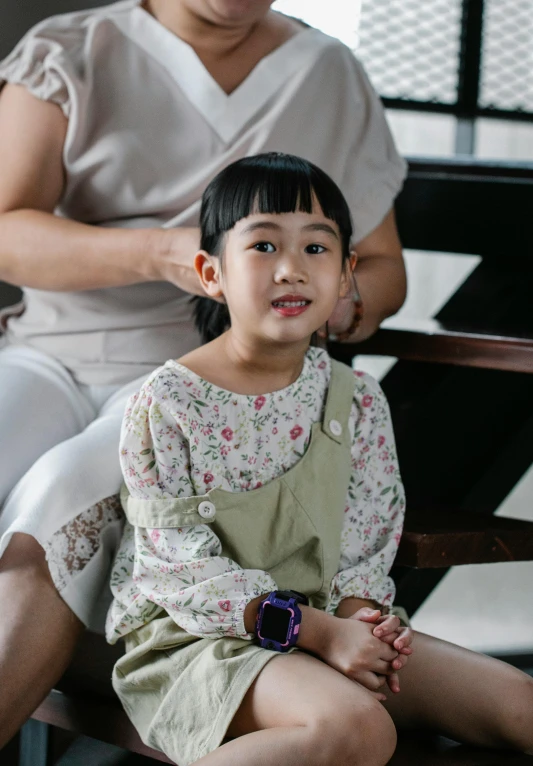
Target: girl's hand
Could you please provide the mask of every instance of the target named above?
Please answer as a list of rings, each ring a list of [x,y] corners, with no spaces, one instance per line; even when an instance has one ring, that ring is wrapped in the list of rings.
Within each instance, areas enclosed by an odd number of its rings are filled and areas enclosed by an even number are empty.
[[[357,619],[345,619],[334,617],[328,624],[328,634],[320,652],[320,657],[329,665],[377,695],[378,700],[385,700],[386,696],[379,691],[386,681],[386,677],[391,673],[391,662],[398,657],[398,652],[392,647],[373,635],[373,626]]]
[[[379,611],[364,607],[355,613],[350,619],[356,619],[375,624],[373,634],[391,646],[399,652],[399,656],[391,662],[391,667],[395,672],[390,673],[387,680],[390,689],[395,693],[400,692],[399,678],[397,672],[405,666],[408,657],[412,652],[411,644],[414,636],[412,629],[402,626],[398,617],[393,615],[381,615]]]

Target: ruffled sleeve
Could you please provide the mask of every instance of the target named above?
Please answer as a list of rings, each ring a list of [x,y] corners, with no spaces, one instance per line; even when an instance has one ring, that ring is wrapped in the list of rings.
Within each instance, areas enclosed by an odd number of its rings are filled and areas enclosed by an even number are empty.
[[[66,53],[66,46],[71,47],[75,45],[76,30],[69,33],[66,29],[56,30],[47,28],[50,22],[46,20],[28,32],[7,58],[0,62],[0,89],[7,83],[24,86],[33,95],[41,100],[57,104],[66,116],[70,116],[72,85]]]
[[[332,581],[327,612],[334,613],[342,600],[351,597],[373,600],[385,606],[392,606],[396,588],[389,573],[396,555],[403,527],[405,500],[397,459],[391,419],[387,401],[378,383],[365,373],[356,373],[357,377],[350,425],[353,429],[352,450],[352,474],[346,501],[339,570]]]
[[[269,573],[262,570],[245,569],[230,558],[221,555],[222,543],[209,524],[167,528],[150,528],[134,526],[127,523],[111,580],[111,588],[115,597],[107,622],[108,640],[113,643],[118,637],[143,624],[162,609],[181,627],[192,635],[208,638],[234,636],[250,639],[244,624],[244,612],[249,601],[278,587]],[[143,386],[139,394],[131,398],[127,406],[121,435],[120,460],[126,486],[131,496],[145,501],[195,496],[194,486],[190,476],[190,460],[189,441],[180,424],[178,411],[180,405],[171,400],[172,393],[179,395],[179,391],[166,386],[157,371]]]

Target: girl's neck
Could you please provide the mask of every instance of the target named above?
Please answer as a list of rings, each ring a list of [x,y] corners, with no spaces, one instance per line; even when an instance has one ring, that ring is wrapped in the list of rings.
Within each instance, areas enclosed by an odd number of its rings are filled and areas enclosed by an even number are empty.
[[[308,339],[284,346],[276,345],[267,346],[263,343],[259,346],[242,339],[230,330],[220,337],[221,349],[230,369],[235,371],[236,379],[241,379],[244,387],[249,386],[254,389],[251,393],[264,393],[282,389],[293,383],[301,373],[306,352],[309,346]],[[259,391],[259,387],[265,390]]]
[[[293,344],[268,346],[263,343],[259,346],[241,339],[230,330],[214,341],[191,352],[178,361],[212,384],[236,394],[255,395],[267,394],[285,388],[295,382],[301,374],[306,352],[309,347],[308,339]]]

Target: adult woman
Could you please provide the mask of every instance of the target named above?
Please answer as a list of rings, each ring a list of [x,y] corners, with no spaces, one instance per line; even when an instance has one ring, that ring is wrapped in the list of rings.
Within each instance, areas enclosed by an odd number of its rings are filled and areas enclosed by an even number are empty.
[[[8,321],[5,347],[0,356],[0,429],[10,457],[2,487],[7,498],[0,521],[0,596],[4,617],[0,629],[0,730],[4,739],[13,733],[63,671],[83,624],[90,623],[121,523],[114,497],[121,481],[116,449],[124,400],[154,366],[197,345],[187,294],[201,292],[191,265],[198,239],[196,224],[201,191],[220,168],[238,157],[271,149],[301,154],[321,166],[342,186],[353,212],[359,258],[358,277],[367,312],[358,334],[363,338],[402,303],[406,280],[391,207],[404,175],[404,164],[394,150],[377,98],[352,54],[336,41],[270,10],[271,0],[153,0],[127,0],[103,9],[49,19],[34,29],[0,68],[0,82],[9,82],[0,99],[0,279],[25,287],[25,313]],[[340,330],[351,324],[351,309],[337,319]],[[97,487],[85,474],[99,475]],[[24,427],[17,417],[23,407]]]

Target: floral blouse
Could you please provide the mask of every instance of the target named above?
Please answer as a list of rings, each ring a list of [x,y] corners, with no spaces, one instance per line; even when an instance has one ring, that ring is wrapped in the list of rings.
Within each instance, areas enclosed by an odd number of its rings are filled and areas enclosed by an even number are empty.
[[[331,362],[325,350],[309,348],[300,377],[285,389],[258,396],[236,394],[213,385],[172,359],[153,373],[127,404],[121,435],[120,459],[126,485],[132,496],[149,500],[202,495],[216,487],[233,492],[248,491],[279,477],[301,459],[309,443],[312,424],[321,419],[331,372]],[[244,609],[250,600],[278,587],[267,571],[243,569],[239,563],[221,555],[222,544],[209,525],[157,529],[139,528],[126,523],[121,544],[114,563],[111,582],[114,599],[107,618],[107,639],[112,643],[164,611],[185,631],[200,637],[234,636],[251,639],[244,626]],[[355,393],[349,422],[353,472],[347,493],[338,571],[331,583],[327,611],[334,614],[341,600],[350,597],[372,599],[384,605],[392,605],[395,589],[389,573],[400,540],[405,505],[388,405],[379,384],[365,373],[355,372]]]

